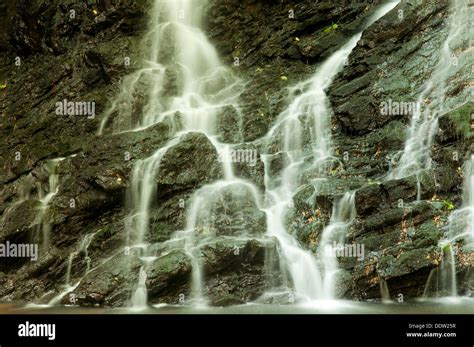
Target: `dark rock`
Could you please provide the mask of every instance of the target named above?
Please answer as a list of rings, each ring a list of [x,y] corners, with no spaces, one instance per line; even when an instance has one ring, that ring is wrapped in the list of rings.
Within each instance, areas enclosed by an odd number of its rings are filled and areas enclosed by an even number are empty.
[[[380,111],[381,102],[390,99],[397,101],[416,100],[416,90],[433,69],[437,62],[437,56],[442,40],[444,29],[440,24],[446,14],[448,2],[444,0],[435,1],[432,5],[427,7],[422,1],[416,0],[403,2],[364,32],[360,43],[350,55],[350,69],[346,69],[334,82],[330,89],[330,97],[336,117],[345,133],[356,134],[367,133],[384,125],[394,120],[394,116],[382,115]],[[425,57],[427,49],[432,57],[428,64]],[[403,20],[398,19],[399,11],[403,12]],[[406,22],[414,24],[407,27]]]
[[[149,302],[153,304],[160,303],[181,303],[180,296],[189,297],[189,287],[191,278],[192,266],[191,260],[186,254],[181,251],[173,251],[168,254],[164,255],[153,261],[153,263],[147,266],[146,270],[147,274],[147,279],[146,283],[148,291]]]
[[[136,285],[141,264],[140,260],[132,254],[127,255],[123,252],[121,252],[87,274],[81,281],[78,287],[72,292],[64,297],[61,302],[63,304],[71,304],[71,298],[74,298],[76,304],[83,306],[93,306],[97,305],[119,307],[128,305],[133,291]]]
[[[182,137],[178,143],[167,150],[162,159],[157,179],[159,196],[165,196],[173,192],[180,191],[192,188],[198,188],[203,185],[223,176],[222,168],[219,164],[217,151],[207,137],[201,133],[188,133]]]
[[[275,239],[259,240],[238,240],[216,239],[201,248],[201,256],[205,280],[205,290],[206,296],[212,305],[223,306],[234,304],[242,304],[256,299],[268,289],[278,283],[279,269],[277,243]],[[266,273],[266,269],[270,269],[271,273]]]

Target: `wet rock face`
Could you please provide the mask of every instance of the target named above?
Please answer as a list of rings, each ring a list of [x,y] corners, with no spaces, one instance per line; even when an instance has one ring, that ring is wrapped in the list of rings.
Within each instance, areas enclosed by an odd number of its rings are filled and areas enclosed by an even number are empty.
[[[140,267],[144,266],[147,276],[146,283],[148,300],[150,304],[175,304],[184,303],[193,299],[193,294],[190,286],[193,268],[191,256],[180,250],[171,250],[169,253],[159,256],[150,263],[143,264],[133,251],[129,254],[121,253],[116,255],[86,275],[81,281],[80,285],[61,300],[63,304],[78,304],[84,306],[110,306],[115,307],[126,306],[136,288]],[[198,259],[202,267],[204,283],[203,293],[210,305],[223,306],[234,304],[242,304],[256,299],[272,284],[277,283],[278,279],[277,245],[274,239],[260,240],[253,239],[231,240],[220,237],[200,247]],[[267,273],[266,268],[270,269],[272,273]]]
[[[242,304],[257,299],[268,289],[278,284],[279,280],[278,253],[276,240],[272,239],[260,241],[256,240],[229,241],[223,238],[215,240],[201,248],[201,256],[203,264],[205,291],[205,295],[213,305],[224,306],[235,304]]]
[[[64,54],[68,45],[68,39],[77,35],[82,31],[90,35],[95,35],[112,27],[125,35],[146,29],[142,19],[146,12],[148,6],[147,1],[139,0],[126,3],[118,3],[108,0],[103,0],[86,3],[75,3],[71,1],[52,1],[36,0],[34,1],[7,1],[2,7],[2,13],[6,15],[3,20],[4,38],[3,45],[11,45],[14,50],[25,55],[45,52],[52,52],[56,54]]]
[[[381,112],[381,105],[383,101],[407,101],[412,99],[416,101],[417,91],[438,61],[437,56],[446,33],[445,26],[442,25],[446,17],[449,1],[443,0],[435,1],[427,7],[422,1],[414,0],[401,2],[397,8],[378,21],[364,33],[361,40],[349,58],[350,68],[344,70],[330,88],[330,97],[337,120],[345,133],[364,134],[379,128],[398,118]],[[426,58],[427,54],[430,57],[428,63]],[[406,23],[413,23],[408,27]]]
[[[65,296],[62,300],[63,304],[72,304],[76,303],[82,306],[108,306],[119,307],[128,305],[132,292],[137,282],[141,263],[137,257],[132,256],[122,253],[115,256],[100,266],[84,277],[79,286],[72,292]]]
[[[159,173],[157,179],[159,190],[159,196],[163,196],[178,191],[194,188],[198,188],[203,185],[223,177],[222,167],[219,162],[218,158],[218,154],[215,148],[206,136],[202,133],[188,133],[181,138],[179,143],[167,150],[161,162]]]
[[[314,71],[314,63],[320,62],[343,44],[360,26],[364,19],[372,13],[374,6],[352,2],[347,2],[342,5],[329,1],[292,1],[281,3],[262,1],[212,1],[207,17],[207,32],[222,58],[237,74],[246,76],[247,85],[241,96],[243,115],[243,136],[245,141],[252,141],[261,137],[266,133],[275,118],[283,109],[287,95],[285,88],[305,78]]]
[[[192,270],[192,263],[190,257],[181,251],[173,251],[168,254],[160,257],[153,262],[146,270],[147,274],[147,282],[148,296],[151,303],[178,303],[182,303],[186,296],[190,296],[190,290],[189,286]]]

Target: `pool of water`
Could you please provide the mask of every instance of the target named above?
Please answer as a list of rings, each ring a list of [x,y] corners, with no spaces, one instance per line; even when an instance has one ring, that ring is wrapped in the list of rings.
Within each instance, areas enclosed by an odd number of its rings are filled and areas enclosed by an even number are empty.
[[[89,308],[70,306],[59,306],[53,307],[37,305],[20,306],[9,304],[0,304],[0,314],[474,314],[474,298],[461,297],[457,298],[448,298],[410,301],[405,303],[391,302],[382,303],[378,302],[326,301],[316,301],[290,305],[262,304],[249,304],[226,307],[198,307],[167,305],[158,305],[144,309],[118,308]]]

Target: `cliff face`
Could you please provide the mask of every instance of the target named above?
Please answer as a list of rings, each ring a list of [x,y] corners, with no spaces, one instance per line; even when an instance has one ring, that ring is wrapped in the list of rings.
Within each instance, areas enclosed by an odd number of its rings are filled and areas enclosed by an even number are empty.
[[[37,263],[17,257],[0,262],[0,300],[46,303],[70,285],[77,304],[119,306],[127,305],[136,286],[142,264],[139,256],[122,250],[126,240],[127,193],[136,161],[149,157],[170,139],[169,124],[160,123],[138,132],[97,135],[101,120],[118,90],[120,79],[144,65],[140,42],[146,31],[151,4],[146,0],[48,1],[6,1],[0,5],[0,163],[0,242],[35,243],[49,229],[49,248],[41,250]],[[327,189],[316,192],[310,184],[302,185],[294,197],[294,208],[288,216],[288,229],[304,247],[316,252],[324,225],[328,223],[333,204],[346,190],[354,190],[357,215],[346,237],[349,242],[365,245],[365,260],[341,259],[338,295],[359,300],[380,298],[380,281],[387,283],[391,296],[402,294],[408,299],[421,296],[431,270],[439,266],[442,256],[438,244],[451,209],[462,204],[462,164],[473,150],[471,133],[464,130],[473,106],[468,99],[470,65],[468,60],[449,83],[448,93],[455,102],[439,120],[439,129],[431,148],[432,166],[421,174],[397,179],[380,179],[389,171],[394,154],[403,149],[410,115],[386,115],[380,111],[381,102],[415,100],[426,79],[432,75],[447,35],[448,0],[401,2],[396,8],[366,30],[327,93],[334,113],[331,127],[334,151],[341,164],[331,168]],[[242,138],[248,148],[260,150],[257,140],[267,133],[287,104],[288,88],[312,75],[322,61],[342,46],[377,8],[354,0],[340,5],[330,1],[284,1],[230,0],[209,2],[205,18],[205,32],[227,66],[246,83],[240,98]],[[279,243],[274,239],[229,240],[226,236],[234,232],[225,219],[216,221],[220,233],[199,252],[206,276],[204,294],[213,305],[228,305],[256,300],[269,287],[283,283],[285,274],[275,255],[269,265],[268,254],[279,255]],[[210,141],[199,133],[190,133],[164,157],[156,180],[157,198],[152,204],[148,242],[161,243],[186,226],[186,212],[183,206],[197,189],[223,176],[217,154]],[[148,270],[147,286],[149,303],[178,303],[190,295],[193,264],[184,252],[158,252],[159,257]],[[95,101],[95,117],[57,116],[57,103],[65,101]],[[459,250],[457,268],[461,294],[471,293],[472,259]],[[265,233],[265,216],[250,202],[245,205],[250,218],[243,227],[255,236]],[[48,164],[54,158],[63,158],[54,170],[60,183],[48,206],[47,217],[38,221],[38,213],[51,185],[53,170]],[[250,167],[236,165],[237,174],[252,180],[261,191],[265,182],[262,162]],[[226,142],[237,143],[241,140],[232,137],[235,109],[225,109],[218,129]],[[83,240],[87,234],[93,234],[85,248]],[[57,300],[69,304],[69,294]]]

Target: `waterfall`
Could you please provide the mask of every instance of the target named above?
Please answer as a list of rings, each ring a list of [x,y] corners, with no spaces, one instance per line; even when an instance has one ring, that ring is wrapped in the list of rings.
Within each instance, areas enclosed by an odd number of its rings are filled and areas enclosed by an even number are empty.
[[[391,302],[391,298],[389,289],[388,285],[386,281],[383,277],[379,277],[380,285],[380,291],[381,297],[383,302]]]
[[[267,214],[267,233],[279,240],[284,258],[293,283],[293,289],[297,297],[308,300],[334,298],[334,275],[337,270],[337,262],[322,255],[324,276],[322,273],[313,254],[303,249],[295,238],[287,232],[285,225],[285,217],[293,202],[293,196],[300,184],[300,177],[305,172],[310,171],[324,178],[328,163],[332,158],[330,127],[331,114],[326,92],[337,73],[342,70],[346,60],[362,36],[361,31],[323,62],[311,78],[298,84],[290,90],[291,103],[279,116],[275,124],[269,131],[265,138],[267,152],[264,157],[266,198],[270,205],[265,209]],[[332,234],[341,229],[341,224],[345,225],[346,219],[340,216],[353,209],[353,193],[346,195],[341,201],[341,206],[336,207],[330,224],[322,235],[328,240],[332,240]],[[365,24],[367,28],[395,7],[399,2],[388,2],[378,8]],[[269,167],[272,156],[286,154],[286,165],[278,176],[271,175]],[[304,148],[308,132],[311,149]],[[277,153],[271,153],[276,144],[281,150]]]
[[[464,205],[467,210],[467,221],[466,232],[471,244],[474,244],[474,155],[471,155],[470,159],[467,163],[465,167],[465,171],[464,190]]]
[[[156,183],[155,178],[158,172],[162,158],[169,148],[171,144],[168,145],[158,150],[150,157],[143,160],[139,160],[134,166],[132,174],[131,185],[128,191],[129,204],[131,205],[131,212],[126,221],[127,238],[129,244],[141,246],[144,244],[144,239],[148,231],[149,223],[149,213],[152,201],[156,193]]]
[[[193,130],[211,134],[215,133],[215,123],[216,111],[224,105],[234,105],[243,85],[234,77],[229,69],[225,68],[220,62],[216,51],[200,28],[203,11],[207,1],[195,1],[183,0],[163,1],[155,0],[153,4],[150,29],[142,44],[142,49],[146,52],[146,66],[125,77],[122,83],[120,92],[113,102],[102,121],[99,131],[101,135],[109,126],[116,131],[139,130],[160,122],[169,122],[174,132],[181,130]],[[145,99],[145,105],[140,109],[140,99]]]
[[[319,259],[322,264],[323,274],[323,298],[328,299],[334,299],[338,271],[337,252],[341,247],[345,247],[344,243],[346,231],[356,215],[355,202],[355,192],[347,192],[338,202],[334,204],[332,215],[329,225],[323,230],[319,247]]]
[[[46,169],[48,173],[48,186],[46,192],[45,192],[40,185],[38,192],[40,204],[37,215],[35,220],[36,230],[42,234],[42,249],[45,250],[49,247],[50,243],[51,224],[48,218],[49,205],[54,196],[57,194],[59,186],[59,175],[57,171],[59,163],[66,158],[59,158],[46,162]]]
[[[333,160],[330,137],[330,111],[326,90],[342,67],[363,33],[358,33],[322,63],[312,78],[293,87],[290,94],[291,102],[263,140],[268,153],[262,156],[265,165],[265,199],[261,198],[258,188],[252,183],[235,176],[232,165],[226,158],[232,146],[218,142],[216,124],[219,110],[228,105],[238,109],[237,101],[243,86],[242,82],[232,76],[232,72],[220,64],[216,51],[199,27],[205,2],[180,0],[163,2],[154,0],[150,29],[143,42],[147,58],[145,66],[124,78],[121,89],[101,123],[99,134],[109,131],[141,131],[159,122],[170,124],[171,140],[149,157],[135,163],[128,195],[129,213],[125,220],[129,245],[143,249],[142,258],[149,256],[146,238],[149,231],[150,210],[156,195],[156,179],[163,159],[170,148],[179,144],[183,135],[194,130],[205,134],[222,159],[223,179],[198,189],[191,198],[191,205],[187,210],[187,229],[177,231],[168,244],[181,247],[190,258],[193,266],[191,286],[193,303],[205,303],[202,293],[204,275],[200,261],[200,247],[204,241],[216,236],[219,231],[215,223],[216,217],[227,209],[226,201],[231,200],[235,211],[249,202],[266,216],[267,235],[276,236],[280,243],[284,260],[289,270],[295,293],[301,298],[314,300],[324,297],[322,276],[315,256],[302,248],[286,230],[284,220],[302,173],[311,170],[324,177],[328,161]],[[271,143],[280,143],[289,160],[279,176],[273,177],[268,167]],[[142,267],[132,302],[135,307],[141,306],[146,298],[146,268]],[[367,28],[396,6],[399,2],[389,2],[376,10],[366,23]],[[336,215],[340,213],[338,208],[333,223],[344,223],[350,221]],[[249,237],[247,230],[235,230],[236,236]],[[234,226],[243,222],[232,216],[223,216],[229,218]],[[322,271],[335,272],[335,265],[327,265]],[[339,208],[346,211],[346,198]],[[309,136],[308,146],[304,139],[304,135]]]
[[[89,256],[88,249],[96,233],[91,233],[85,235],[78,244],[76,248],[69,255],[66,270],[65,283],[63,289],[59,294],[49,301],[48,306],[54,306],[61,302],[64,297],[76,289],[79,284],[81,280],[79,280],[74,284],[71,283],[71,278],[72,268],[74,261],[79,254],[84,253],[84,259],[86,262],[86,267],[83,273],[83,278],[90,270],[91,260]],[[75,304],[74,298],[70,303]]]
[[[464,192],[462,208],[451,213],[449,217],[446,238],[440,241],[439,245],[442,255],[441,263],[439,267],[432,270],[426,284],[424,294],[425,297],[435,296],[438,297],[456,297],[458,289],[456,274],[456,263],[455,246],[459,241],[463,241],[465,253],[473,253],[474,249],[474,155],[471,155],[470,160],[467,161],[464,167]]]
[[[455,75],[462,64],[457,61],[469,57],[469,52],[462,52],[458,58],[455,53],[466,45],[464,34],[469,31],[470,19],[469,0],[451,0],[451,12],[447,37],[442,46],[438,64],[428,81],[426,81],[421,92],[418,97],[417,104],[424,107],[416,107],[411,118],[405,145],[397,164],[391,169],[387,176],[388,179],[400,179],[420,172],[431,167],[431,159],[430,152],[433,139],[438,129],[438,120],[450,107],[455,108],[450,101],[446,93],[450,78]]]
[[[136,162],[132,172],[131,183],[127,193],[127,202],[130,212],[125,221],[127,233],[127,244],[142,249],[142,255],[146,257],[149,251],[146,239],[149,231],[150,210],[156,196],[156,181],[162,161],[169,149],[179,144],[183,135],[195,131],[205,134],[220,156],[226,157],[230,147],[217,141],[216,124],[219,112],[229,105],[238,111],[237,101],[243,86],[242,82],[234,77],[231,71],[220,63],[217,52],[200,28],[206,1],[190,1],[186,0],[166,1],[155,0],[153,4],[150,29],[143,41],[142,46],[147,55],[144,67],[128,75],[123,80],[120,91],[100,124],[99,135],[111,130],[115,132],[132,131],[140,131],[160,122],[170,125],[170,140],[150,157]],[[202,278],[198,244],[201,235],[194,235],[203,221],[203,216],[192,211],[202,208],[201,201],[210,206],[215,198],[230,187],[237,187],[253,194],[256,189],[253,185],[240,179],[235,179],[231,163],[227,160],[222,160],[224,180],[194,193],[192,200],[191,207],[187,214],[188,226],[185,231],[177,231],[171,244],[182,244],[183,249],[192,260],[193,270],[192,282],[194,302],[205,302],[201,297]],[[136,308],[144,299],[145,268],[140,273],[137,289],[131,301]]]
[[[237,178],[231,173],[223,179],[202,187],[193,194],[191,201],[190,207],[187,212],[187,221],[186,230],[176,233],[175,240],[180,239],[184,240],[184,250],[191,259],[193,266],[192,281],[191,285],[193,302],[197,304],[205,304],[206,301],[202,294],[203,280],[203,276],[202,265],[199,259],[199,245],[217,236],[220,232],[219,219],[224,219],[231,222],[225,227],[232,228],[232,237],[243,237],[252,236],[241,226],[246,216],[241,212],[235,213],[235,207],[227,214],[226,198],[231,198],[232,204],[238,207],[243,206],[250,201],[258,210],[262,209],[260,201],[260,195],[256,186],[250,182]]]
[[[133,169],[131,184],[128,194],[128,202],[131,211],[126,221],[129,244],[144,246],[149,226],[149,212],[156,194],[156,178],[159,172],[161,162],[168,149],[178,144],[182,135],[192,131],[199,131],[205,134],[219,153],[226,150],[226,146],[219,143],[215,138],[216,131],[215,126],[217,112],[225,106],[234,104],[239,94],[240,83],[219,61],[216,51],[199,28],[205,2],[181,0],[164,2],[156,0],[153,6],[151,20],[151,28],[144,40],[144,45],[148,53],[147,67],[139,70],[126,77],[120,93],[116,98],[101,125],[100,134],[104,131],[110,116],[114,115],[112,121],[116,130],[141,130],[159,122],[167,122],[171,125],[172,139],[163,147],[157,150],[151,157],[137,161]],[[131,108],[136,94],[144,82],[147,87],[147,102],[141,113],[141,118],[136,122]],[[163,94],[169,81],[170,74],[175,76],[176,89],[171,95]],[[227,178],[233,175],[226,163],[224,170]]]

